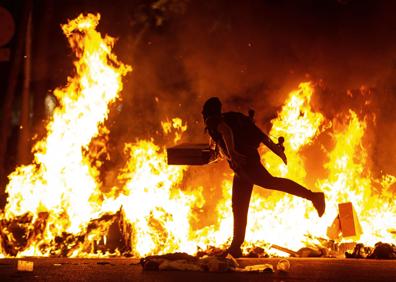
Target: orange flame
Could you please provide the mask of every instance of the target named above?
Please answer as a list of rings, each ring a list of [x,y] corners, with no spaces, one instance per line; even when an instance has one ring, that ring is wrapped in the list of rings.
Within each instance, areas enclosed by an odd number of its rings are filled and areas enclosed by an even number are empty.
[[[175,143],[176,143],[181,140],[182,136],[182,135],[187,129],[187,124],[183,124],[183,123],[182,119],[178,118],[173,118],[170,120],[160,122],[164,133],[167,134],[171,134],[169,133],[174,132],[175,137],[173,141]]]
[[[367,166],[367,151],[362,142],[367,125],[364,120],[359,120],[355,112],[349,111],[349,121],[346,125],[342,124],[336,124],[335,127],[336,132],[333,136],[335,143],[335,147],[329,155],[329,162],[325,165],[329,171],[329,175],[326,180],[322,180],[317,183],[325,192],[327,196],[327,200],[333,204],[332,208],[327,213],[326,219],[329,221],[337,215],[337,211],[335,207],[337,203],[349,201],[353,203],[360,220],[362,226],[363,232],[360,242],[370,245],[374,245],[378,241],[384,241],[391,242],[394,237],[389,231],[396,226],[395,216],[396,212],[396,207],[394,197],[388,189],[392,183],[395,183],[395,176],[384,175],[381,182],[371,177],[372,173]],[[374,186],[376,181],[379,185],[379,190],[375,191]]]
[[[127,73],[131,68],[119,62],[111,50],[115,40],[107,35],[104,39],[95,29],[100,19],[99,15],[88,14],[86,17],[82,15],[66,24],[62,28],[68,39],[70,45],[75,52],[77,59],[75,66],[76,75],[68,78],[68,84],[63,88],[58,88],[54,92],[60,103],[47,127],[47,137],[37,143],[33,148],[34,156],[34,162],[30,165],[18,167],[9,177],[10,181],[6,188],[8,195],[7,204],[5,208],[5,219],[9,219],[29,213],[33,215],[32,222],[36,221],[40,213],[44,212],[50,214],[40,243],[36,241],[22,255],[43,255],[38,249],[38,245],[51,242],[55,237],[63,232],[78,233],[85,229],[87,224],[91,219],[98,218],[102,213],[97,177],[99,171],[92,167],[83,154],[82,149],[87,148],[92,138],[101,134],[99,125],[108,117],[108,104],[114,101],[122,89],[121,77]]]

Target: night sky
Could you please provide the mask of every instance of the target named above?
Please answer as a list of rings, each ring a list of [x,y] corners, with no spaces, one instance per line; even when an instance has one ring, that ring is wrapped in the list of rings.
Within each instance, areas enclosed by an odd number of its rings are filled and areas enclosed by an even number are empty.
[[[34,58],[33,83],[49,91],[64,84],[68,75],[72,74],[74,57],[59,26],[82,13],[101,13],[99,30],[119,39],[114,50],[120,60],[131,65],[135,69],[124,80],[125,86],[121,95],[122,101],[115,104],[108,123],[115,148],[127,141],[150,137],[161,138],[156,132],[160,127],[160,121],[177,115],[189,123],[189,141],[205,140],[200,115],[202,101],[211,96],[218,96],[223,99],[225,108],[246,112],[250,108],[256,109],[258,122],[263,128],[268,129],[270,119],[274,117],[290,91],[297,88],[299,81],[313,81],[316,86],[313,109],[320,110],[329,120],[350,108],[362,115],[367,114],[376,114],[376,124],[370,130],[370,154],[375,168],[396,175],[395,157],[396,148],[393,144],[396,130],[396,112],[393,108],[396,101],[396,20],[396,1],[323,0],[211,1],[52,1],[34,1],[33,14],[34,18],[33,49],[34,53],[45,50],[43,58]],[[44,15],[49,15],[48,40],[45,44],[38,42],[43,28]],[[4,1],[4,6],[9,7],[17,19],[20,1]],[[41,71],[44,59],[50,63],[47,71]],[[368,95],[370,95],[370,106],[365,105]]]

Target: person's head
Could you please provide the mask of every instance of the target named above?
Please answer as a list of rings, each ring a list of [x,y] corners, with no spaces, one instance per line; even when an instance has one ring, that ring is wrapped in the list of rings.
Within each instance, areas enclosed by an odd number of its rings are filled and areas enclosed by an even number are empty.
[[[217,97],[211,97],[205,102],[203,106],[202,113],[204,121],[208,118],[211,117],[221,116],[222,105],[220,99]]]

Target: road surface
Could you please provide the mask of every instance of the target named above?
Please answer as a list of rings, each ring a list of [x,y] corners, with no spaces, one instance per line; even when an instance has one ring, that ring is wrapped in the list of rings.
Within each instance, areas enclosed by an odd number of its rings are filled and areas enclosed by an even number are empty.
[[[335,259],[323,258],[289,258],[291,266],[289,273],[284,274],[279,272],[269,273],[220,273],[177,271],[143,271],[138,259],[125,258],[91,259],[69,258],[25,258],[21,260],[34,262],[34,268],[32,272],[17,272],[17,259],[0,259],[0,281],[117,281],[143,281],[147,282],[162,281],[185,281],[189,282],[200,281],[208,282],[213,281],[217,282],[224,281],[272,281],[276,282],[287,281],[335,281],[340,282],[345,281],[349,282],[356,281],[396,281],[396,260]],[[243,258],[238,260],[241,266],[268,263],[275,265],[280,258],[256,259]]]

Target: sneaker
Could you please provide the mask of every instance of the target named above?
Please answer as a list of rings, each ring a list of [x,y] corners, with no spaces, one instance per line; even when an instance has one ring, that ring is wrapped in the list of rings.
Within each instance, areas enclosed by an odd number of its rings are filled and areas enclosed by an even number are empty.
[[[325,196],[323,192],[314,192],[313,194],[312,202],[315,208],[316,209],[319,216],[321,218],[325,211]]]

